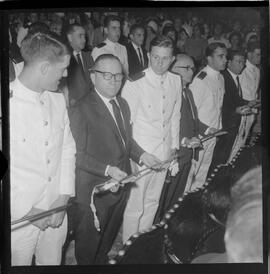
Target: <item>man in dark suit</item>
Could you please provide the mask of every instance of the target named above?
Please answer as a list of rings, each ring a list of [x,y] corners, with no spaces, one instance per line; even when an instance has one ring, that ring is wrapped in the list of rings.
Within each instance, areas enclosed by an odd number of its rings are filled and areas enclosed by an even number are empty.
[[[126,45],[127,53],[128,57],[129,71],[129,76],[131,76],[143,70],[148,67],[148,58],[147,53],[143,46],[145,31],[142,25],[135,24],[131,26],[130,31],[130,36],[131,42]]]
[[[91,74],[91,78],[94,85],[93,91],[85,95],[75,106],[70,109],[70,114],[71,128],[76,144],[77,149],[76,168],[76,189],[75,230],[75,254],[78,264],[102,264],[106,263],[107,255],[119,230],[122,220],[124,210],[129,193],[129,183],[115,192],[106,192],[102,194],[96,194],[94,199],[101,230],[100,233],[96,228],[94,222],[94,216],[90,206],[90,199],[93,187],[110,179],[119,181],[131,173],[130,158],[136,162],[151,166],[161,162],[155,157],[143,151],[133,139],[131,135],[130,112],[127,102],[122,98],[117,95],[123,78],[122,67],[118,58],[110,54],[105,54],[99,56],[96,60]]]
[[[93,85],[91,81],[90,76],[89,70],[93,64],[93,60],[90,51],[83,51],[86,42],[85,35],[85,30],[80,24],[75,23],[68,26],[66,33],[68,41],[73,51],[71,56],[70,63],[68,68],[67,85],[68,91],[69,105],[73,105],[85,94],[89,92]]]
[[[225,86],[225,90],[222,108],[222,125],[223,129],[228,131],[228,134],[221,136],[218,140],[214,150],[213,157],[211,165],[209,169],[208,176],[218,164],[226,164],[230,156],[231,151],[236,138],[238,133],[242,115],[247,115],[251,114],[251,110],[248,105],[249,101],[243,99],[241,86],[239,80],[239,76],[243,69],[245,65],[245,57],[244,52],[237,50],[228,50],[227,58],[228,60],[227,68],[222,73],[224,80]]]
[[[211,131],[213,129],[202,123],[198,118],[197,109],[193,97],[192,92],[188,89],[188,85],[192,80],[195,68],[192,58],[184,54],[178,54],[175,62],[172,67],[172,72],[181,75],[183,89],[182,94],[181,116],[180,121],[180,137],[179,144],[180,142],[179,157],[179,171],[175,178],[173,178],[165,184],[161,196],[160,203],[155,222],[157,222],[163,217],[163,213],[171,207],[183,194],[185,190],[188,191],[191,185],[192,173],[191,167],[192,165],[192,159],[194,161],[198,160],[198,148],[200,145],[199,135],[204,136],[206,130]]]

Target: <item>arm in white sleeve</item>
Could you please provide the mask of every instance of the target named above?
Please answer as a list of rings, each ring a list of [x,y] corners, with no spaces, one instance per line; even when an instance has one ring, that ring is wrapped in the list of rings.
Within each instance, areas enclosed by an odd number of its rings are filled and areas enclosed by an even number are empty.
[[[129,82],[131,81],[127,80],[123,88],[121,95],[127,102],[129,106],[131,114],[131,121],[134,123],[136,120],[137,112],[139,104],[139,92],[140,92],[136,87],[134,82]]]
[[[174,106],[171,123],[172,144],[172,149],[179,149],[180,146],[179,143],[180,123],[181,114],[180,110],[181,110],[182,99],[181,92],[182,88],[180,83],[177,96],[176,98],[176,102]]]
[[[76,147],[75,142],[70,129],[70,123],[66,108],[65,109],[65,121],[64,136],[62,150],[61,165],[60,186],[59,194],[61,195],[64,194],[72,196],[76,195],[75,194],[75,161]]]

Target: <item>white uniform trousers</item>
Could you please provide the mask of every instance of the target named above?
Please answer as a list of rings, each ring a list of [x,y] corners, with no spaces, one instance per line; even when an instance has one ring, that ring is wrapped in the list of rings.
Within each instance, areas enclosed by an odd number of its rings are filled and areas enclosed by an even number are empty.
[[[66,215],[61,226],[57,228],[53,228],[49,227],[44,231],[42,231],[34,225],[30,224],[12,231],[11,236],[11,265],[14,266],[31,265],[33,255],[35,255],[35,261],[36,265],[60,265],[62,256],[62,248],[64,243],[66,239],[67,231],[67,215]]]
[[[194,180],[191,184],[191,188],[190,189],[191,191],[197,188],[198,188],[202,187],[206,180],[208,171],[212,160],[214,149],[216,142],[216,138],[214,138],[204,142],[203,147],[204,145],[204,149],[199,151],[199,156],[198,160],[195,165]]]
[[[122,238],[124,243],[134,234],[150,228],[153,224],[154,218],[159,204],[159,200],[166,176],[167,170],[159,172],[154,171],[138,180],[131,188],[130,194],[124,214],[123,219],[123,233]],[[146,167],[139,167],[139,171]]]

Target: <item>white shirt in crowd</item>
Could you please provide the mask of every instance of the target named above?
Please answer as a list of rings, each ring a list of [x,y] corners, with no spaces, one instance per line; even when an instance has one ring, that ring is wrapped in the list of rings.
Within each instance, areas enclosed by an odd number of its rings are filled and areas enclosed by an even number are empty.
[[[202,69],[199,73],[193,80],[189,87],[193,94],[194,99],[198,112],[198,116],[201,122],[211,127],[218,129],[222,129],[221,114],[221,110],[223,102],[223,97],[225,92],[224,87],[224,79],[220,72],[213,69],[208,65]],[[198,77],[203,70],[207,74],[202,80]]]
[[[128,63],[127,52],[125,46],[122,45],[117,42],[115,43],[111,41],[108,38],[103,41],[106,45],[105,45],[101,47],[95,47],[92,52],[92,56],[94,60],[95,61],[97,57],[103,54],[111,54],[118,57],[123,67],[124,72],[127,76],[128,74],[129,69],[128,67]]]
[[[62,93],[44,91],[40,93],[31,90],[24,86],[17,77],[10,85],[10,172],[11,194],[11,220],[19,219],[25,215],[34,207],[41,209],[48,210],[52,203],[57,199],[59,195],[75,196],[75,156],[76,150],[75,143],[70,130],[69,121],[64,97]]]
[[[257,94],[260,78],[260,71],[258,67],[254,65],[248,60],[246,60],[246,66],[244,70],[242,72],[240,76],[240,82],[244,99],[247,100],[253,100],[257,98]]]
[[[168,72],[161,76],[155,74],[151,68],[147,68],[145,71],[145,76],[133,82],[128,80],[122,90],[122,97],[127,100],[131,111],[131,120],[133,124],[133,136],[137,143],[146,151],[153,154],[162,160],[166,160],[169,157],[170,149],[179,148],[179,132],[180,118],[181,96],[181,80],[179,76]]]

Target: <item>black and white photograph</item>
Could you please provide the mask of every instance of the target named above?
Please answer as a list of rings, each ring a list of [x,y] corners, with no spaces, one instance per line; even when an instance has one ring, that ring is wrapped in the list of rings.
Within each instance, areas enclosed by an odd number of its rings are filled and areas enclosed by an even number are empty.
[[[172,273],[208,273],[206,265],[230,267],[229,273],[266,273],[268,253],[267,248],[270,238],[266,223],[269,170],[268,126],[269,34],[269,6],[260,1],[213,4],[187,2],[179,4],[166,2],[150,1],[132,6],[115,6],[36,8],[7,8],[2,12],[1,65],[1,156],[5,157],[8,168],[1,182],[2,238],[4,255],[1,261],[3,274],[18,268],[17,273],[24,273],[21,266],[37,269],[41,266],[55,266],[67,274],[66,267],[89,266],[89,272],[96,272],[102,265],[109,272],[120,266],[131,268],[135,265],[151,265],[157,269],[161,265],[174,266]],[[199,272],[198,263],[204,270]]]

